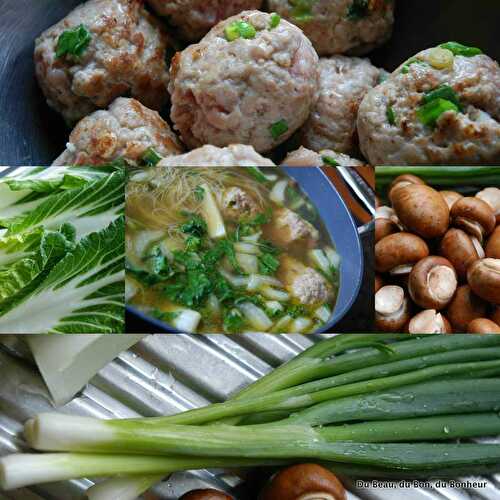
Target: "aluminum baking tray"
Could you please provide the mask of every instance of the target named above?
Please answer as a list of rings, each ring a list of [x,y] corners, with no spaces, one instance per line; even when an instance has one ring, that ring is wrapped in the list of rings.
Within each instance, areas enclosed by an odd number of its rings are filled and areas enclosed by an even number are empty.
[[[250,334],[229,336],[221,335],[150,335],[110,363],[96,375],[80,394],[58,411],[67,413],[107,418],[164,415],[226,399],[230,395],[319,340],[320,336]],[[11,337],[0,346],[0,456],[26,449],[21,433],[23,422],[36,413],[54,410],[47,391],[27,350],[19,338]],[[500,499],[500,474],[484,479],[486,486],[480,489],[458,489],[437,487],[435,481],[425,488],[412,488],[360,489],[353,483],[346,484],[349,490],[348,500],[435,500]],[[219,470],[180,473],[174,474],[146,496],[148,500],[174,500],[189,490],[202,487],[214,487],[234,493],[239,500],[254,500],[244,489],[242,477]],[[32,488],[0,493],[0,499],[19,500],[66,500],[81,499],[85,489],[92,485],[92,480],[84,480],[47,484]]]

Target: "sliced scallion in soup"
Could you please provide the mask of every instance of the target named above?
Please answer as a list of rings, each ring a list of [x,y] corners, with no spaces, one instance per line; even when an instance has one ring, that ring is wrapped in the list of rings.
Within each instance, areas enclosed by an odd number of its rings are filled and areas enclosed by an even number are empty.
[[[330,319],[337,296],[340,260],[314,206],[293,180],[280,168],[212,168],[161,167],[133,171],[127,189],[127,257],[126,298],[129,303],[181,331],[191,333],[240,333],[244,332],[309,333],[315,332]]]

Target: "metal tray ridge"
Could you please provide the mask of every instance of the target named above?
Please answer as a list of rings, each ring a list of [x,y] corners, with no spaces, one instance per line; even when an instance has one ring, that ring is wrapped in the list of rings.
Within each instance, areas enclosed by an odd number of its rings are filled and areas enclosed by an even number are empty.
[[[222,400],[319,340],[321,336],[246,334],[230,336],[222,335],[158,335],[148,336],[131,349],[123,353],[99,372],[79,395],[57,411],[104,418],[119,418],[168,414]],[[24,343],[17,338],[7,336],[0,340],[0,371],[2,378],[0,385],[0,456],[27,449],[21,435],[23,423],[31,416],[39,412],[55,410],[40,376]],[[486,486],[480,489],[457,489],[439,486],[436,481],[423,488],[358,488],[354,482],[347,483],[348,500],[464,500],[471,499],[500,500],[500,474],[483,479]],[[255,500],[243,491],[242,477],[222,470],[175,473],[147,494],[147,500],[176,500],[188,490],[203,487],[214,487],[238,494],[238,500]],[[66,500],[81,499],[92,481],[85,479],[68,482],[54,483],[0,493],[0,500]]]

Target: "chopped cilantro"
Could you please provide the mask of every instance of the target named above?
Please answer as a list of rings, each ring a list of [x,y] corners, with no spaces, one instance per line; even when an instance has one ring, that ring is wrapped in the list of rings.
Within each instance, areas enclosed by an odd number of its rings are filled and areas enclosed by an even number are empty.
[[[58,38],[56,49],[56,58],[59,58],[65,55],[69,55],[77,57],[81,56],[88,46],[91,40],[91,35],[87,28],[82,23],[78,27],[64,31]]]
[[[276,272],[280,265],[280,261],[270,253],[265,253],[260,255],[258,259],[259,273],[266,275],[271,275]]]
[[[223,326],[225,332],[230,333],[236,333],[241,332],[242,328],[244,324],[244,320],[243,316],[239,310],[233,308],[229,312],[224,315]]]

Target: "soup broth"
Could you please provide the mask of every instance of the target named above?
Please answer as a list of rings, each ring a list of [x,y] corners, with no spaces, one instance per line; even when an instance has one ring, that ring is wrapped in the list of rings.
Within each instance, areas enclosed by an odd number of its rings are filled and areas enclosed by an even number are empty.
[[[233,333],[256,332],[285,333],[313,333],[330,319],[338,292],[340,259],[314,205],[282,168],[235,167],[231,168],[210,168],[162,167],[136,170],[132,173],[127,189],[127,224],[126,239],[127,251],[126,298],[129,303],[185,333]]]

